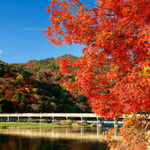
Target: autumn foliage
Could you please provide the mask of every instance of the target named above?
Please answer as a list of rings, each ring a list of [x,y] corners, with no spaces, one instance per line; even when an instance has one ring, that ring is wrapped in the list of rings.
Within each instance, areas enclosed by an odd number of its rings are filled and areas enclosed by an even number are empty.
[[[64,43],[69,46],[75,43],[83,45],[81,58],[74,62],[69,59],[61,60],[61,65],[60,67],[61,71],[68,79],[63,82],[63,85],[71,92],[75,91],[88,97],[88,99],[93,111],[97,114],[106,118],[118,118],[125,114],[134,114],[146,112],[147,114],[150,110],[150,39],[150,4],[149,0],[99,0],[88,2],[83,4],[81,0],[51,0],[46,12],[50,14],[50,26],[43,32],[51,43],[58,46],[62,45]],[[124,126],[120,131],[123,137],[123,142],[116,144],[110,144],[111,148],[116,149],[145,149],[148,141],[145,137],[146,130],[136,125],[146,120],[141,117],[135,121],[135,117],[128,120],[129,125],[124,124]],[[71,74],[74,78],[69,78]],[[132,135],[126,137],[123,135]],[[136,124],[131,124],[136,122]]]
[[[79,0],[51,0],[46,12],[50,14],[50,19],[51,23],[44,32],[49,41],[50,42],[56,45],[61,45],[64,43],[69,46],[73,43],[83,44],[82,57],[72,64],[70,60],[62,60],[61,68],[62,72],[70,75],[70,73],[76,73],[75,79],[69,82],[65,82],[64,84],[69,90],[77,89],[81,93],[87,96],[94,112],[99,115],[103,116],[106,118],[123,116],[121,114],[128,114],[132,112],[141,112],[142,110],[149,111],[150,107],[149,105],[150,99],[150,88],[149,71],[150,59],[149,50],[150,46],[149,42],[150,36],[150,5],[149,0],[97,0],[94,4],[92,0],[90,4],[84,4]],[[110,68],[105,70],[103,66],[110,66]],[[146,75],[142,73],[145,66]],[[74,72],[73,67],[76,68]]]
[[[136,117],[136,114],[133,114],[129,116],[131,117],[127,116],[124,120],[123,128],[122,126],[120,129],[120,133],[118,135],[119,137],[123,137],[119,140],[121,141],[116,141],[113,139],[115,132],[115,130],[113,129],[109,129],[108,132],[107,138],[109,142],[108,141],[109,148],[110,146],[112,150],[147,150],[147,147],[150,145],[149,142],[150,137],[149,136],[150,125],[150,121],[147,114],[144,113]]]
[[[38,61],[35,60],[20,64],[7,64],[1,61],[0,62],[0,113],[23,113],[21,112],[27,113],[32,112],[36,113],[38,112],[42,113],[57,112],[91,112],[91,108],[88,104],[87,98],[81,95],[70,94],[65,88],[60,86],[59,81],[64,78],[59,71],[59,58],[69,57],[74,59],[78,58],[71,55],[64,55],[56,59],[52,58],[43,59]]]

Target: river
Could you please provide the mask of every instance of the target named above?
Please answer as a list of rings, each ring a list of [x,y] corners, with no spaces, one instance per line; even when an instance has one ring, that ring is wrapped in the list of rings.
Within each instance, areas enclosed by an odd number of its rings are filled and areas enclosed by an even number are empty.
[[[58,129],[46,129],[48,130],[42,129],[1,129],[0,132],[0,150],[109,150],[106,143],[100,143],[98,139],[105,138],[105,133],[107,132],[107,128],[60,128]]]

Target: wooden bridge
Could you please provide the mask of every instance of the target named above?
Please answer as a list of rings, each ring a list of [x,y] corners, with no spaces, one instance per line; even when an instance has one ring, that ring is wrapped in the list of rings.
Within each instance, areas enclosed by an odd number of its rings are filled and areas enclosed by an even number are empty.
[[[95,122],[96,120],[97,126],[102,126],[103,120],[103,118],[93,113],[14,113],[10,114],[4,113],[5,114],[0,114],[0,122],[45,122],[43,121],[50,122],[55,122],[55,121],[63,119],[70,120],[74,121],[79,120],[83,123],[88,121],[89,120],[93,120],[94,118]],[[114,119],[114,126],[118,126],[118,123],[116,119]]]

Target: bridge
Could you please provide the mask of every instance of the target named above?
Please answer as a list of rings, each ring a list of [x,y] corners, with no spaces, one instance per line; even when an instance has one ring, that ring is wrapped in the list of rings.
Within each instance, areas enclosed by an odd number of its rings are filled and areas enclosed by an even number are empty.
[[[93,113],[13,113],[11,114],[7,113],[3,113],[5,114],[0,114],[0,122],[46,122],[55,122],[55,121],[63,119],[75,121],[78,120],[82,122],[83,123],[88,121],[89,120],[93,120],[93,118],[96,122],[97,126],[99,126],[101,127],[103,123],[103,118]],[[114,120],[114,126],[116,127],[118,126],[118,122],[115,118]]]

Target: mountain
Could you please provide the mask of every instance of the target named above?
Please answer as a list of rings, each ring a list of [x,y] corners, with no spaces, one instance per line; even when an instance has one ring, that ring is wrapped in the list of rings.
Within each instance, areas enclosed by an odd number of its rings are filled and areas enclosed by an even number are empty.
[[[63,77],[59,71],[59,58],[70,58],[74,61],[79,58],[71,55],[64,55],[55,59],[51,58],[43,59],[38,61],[36,60],[32,60],[26,63],[10,64],[0,61],[0,113],[8,113],[27,112],[25,113],[34,112],[32,113],[45,112],[49,113],[52,112],[91,112],[91,109],[88,104],[86,97],[79,95],[71,94],[63,87],[59,84],[59,80],[62,80]]]
[[[32,73],[36,71],[38,71],[39,72],[44,70],[49,71],[55,72],[59,71],[59,59],[62,58],[70,58],[74,61],[78,59],[78,57],[71,55],[66,54],[60,57],[55,58],[55,60],[53,57],[40,60],[39,61],[35,60],[31,60],[26,63],[24,63],[12,64],[18,67],[20,67],[24,69],[26,71],[32,72]],[[46,70],[45,68],[46,66]]]

